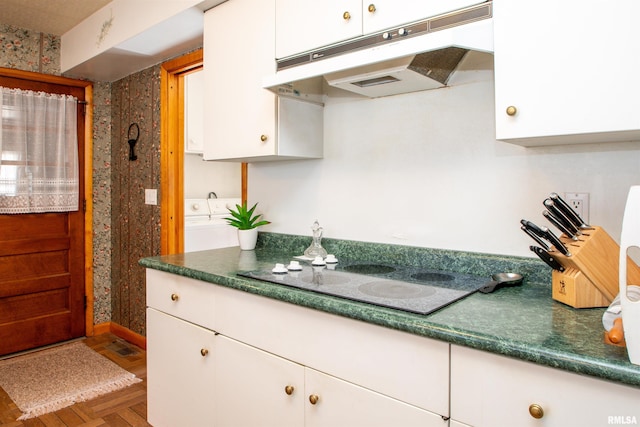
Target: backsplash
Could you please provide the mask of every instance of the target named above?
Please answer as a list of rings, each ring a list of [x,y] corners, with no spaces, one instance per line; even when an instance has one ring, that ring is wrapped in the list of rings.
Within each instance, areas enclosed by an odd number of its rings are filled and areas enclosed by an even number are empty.
[[[488,281],[493,273],[510,272],[523,274],[526,282],[551,285],[551,270],[538,259],[510,256],[505,256],[400,245],[323,238],[322,243],[323,248],[340,259],[370,263],[376,263],[427,268],[437,270],[456,272],[486,277]],[[264,232],[260,232],[258,241],[257,248],[265,248],[284,253],[282,263],[288,263],[292,257],[302,255],[313,239],[309,236],[301,236]]]

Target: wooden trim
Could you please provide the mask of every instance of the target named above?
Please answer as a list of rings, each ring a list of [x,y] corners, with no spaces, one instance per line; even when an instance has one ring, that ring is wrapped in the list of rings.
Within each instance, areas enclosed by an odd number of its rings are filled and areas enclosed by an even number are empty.
[[[123,326],[113,322],[106,322],[99,324],[95,325],[94,332],[91,336],[104,334],[107,333],[111,333],[122,339],[135,345],[141,348],[146,350],[146,337],[143,336]]]
[[[93,201],[92,193],[93,161],[93,83],[85,80],[79,80],[60,76],[0,67],[0,75],[13,78],[76,87],[85,89],[85,100],[86,104],[84,154],[84,199],[86,203],[86,210],[84,214],[85,242],[85,295],[87,303],[85,311],[85,334],[89,335],[93,333],[94,326],[93,319],[94,312],[93,307],[94,296],[93,287]]]
[[[160,186],[161,198],[161,254],[171,254],[184,252],[183,230],[184,226],[184,176],[183,172],[184,156],[184,88],[183,79],[186,74],[203,68],[203,51],[200,49],[183,56],[166,62],[161,65],[161,120],[160,163],[161,182]],[[241,197],[243,201],[247,201],[247,164],[242,162],[242,170]]]
[[[110,333],[110,326],[111,322],[104,322],[106,323],[102,323],[94,325],[93,330],[91,334],[87,333],[86,335],[89,336],[102,335],[100,334]]]
[[[248,164],[246,163],[242,163],[241,170],[241,200],[243,204],[247,203],[248,181]]]
[[[200,49],[178,58],[161,64],[161,139],[160,144],[161,156],[160,160],[161,186],[161,254],[180,253],[184,251],[183,237],[184,217],[184,180],[183,176],[184,150],[183,122],[184,100],[183,78],[184,74],[201,69],[203,65],[203,51]]]
[[[84,182],[85,232],[84,236],[85,246],[85,296],[86,300],[85,315],[85,334],[91,333],[94,325],[94,295],[93,266],[93,107],[94,103],[93,94],[93,85],[85,86],[86,115],[85,113],[85,137],[84,152],[85,159]]]

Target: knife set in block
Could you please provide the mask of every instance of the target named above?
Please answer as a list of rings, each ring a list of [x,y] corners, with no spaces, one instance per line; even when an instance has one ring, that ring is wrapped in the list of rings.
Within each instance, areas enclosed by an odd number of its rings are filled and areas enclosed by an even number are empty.
[[[571,253],[567,256],[557,252],[553,252],[554,258],[564,267],[564,271],[553,270],[552,275],[552,299],[576,308],[607,307],[619,293],[619,284],[620,248],[605,230],[595,225],[582,231],[579,240],[574,240],[564,235],[559,238]],[[627,276],[630,283],[640,284],[640,269],[632,260],[627,257]]]

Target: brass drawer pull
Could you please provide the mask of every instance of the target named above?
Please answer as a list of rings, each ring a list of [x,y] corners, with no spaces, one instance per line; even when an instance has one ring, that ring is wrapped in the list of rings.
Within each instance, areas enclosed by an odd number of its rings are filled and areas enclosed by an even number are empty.
[[[536,404],[531,404],[529,407],[529,412],[532,417],[536,419],[540,419],[543,418],[544,414],[544,410],[543,409],[540,405]]]
[[[206,357],[208,354],[209,353],[208,349],[204,348],[203,347],[200,351],[200,353],[202,357]]]
[[[510,116],[515,116],[517,112],[517,108],[514,106],[508,106],[506,110],[506,114]]]
[[[347,21],[351,19],[351,16],[349,12],[347,11],[346,10],[343,14],[343,18],[346,22]]]
[[[317,404],[319,400],[319,396],[315,395],[310,395],[309,397],[309,401],[312,405],[316,405]]]
[[[179,300],[179,295],[175,293],[172,293],[171,296],[171,300],[174,301],[174,302]]]
[[[295,390],[293,386],[289,385],[288,384],[285,388],[285,393],[288,395],[292,395],[294,391]]]

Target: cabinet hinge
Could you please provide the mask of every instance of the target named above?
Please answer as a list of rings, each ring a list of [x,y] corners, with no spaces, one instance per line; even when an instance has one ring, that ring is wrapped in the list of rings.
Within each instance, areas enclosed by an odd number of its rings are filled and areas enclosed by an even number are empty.
[[[86,310],[88,306],[88,299],[86,295],[84,297],[84,309]]]
[[[87,210],[87,202],[85,198],[83,201],[83,212],[86,212]]]

